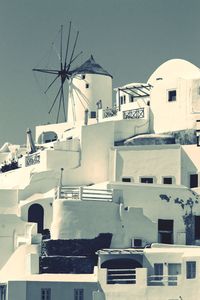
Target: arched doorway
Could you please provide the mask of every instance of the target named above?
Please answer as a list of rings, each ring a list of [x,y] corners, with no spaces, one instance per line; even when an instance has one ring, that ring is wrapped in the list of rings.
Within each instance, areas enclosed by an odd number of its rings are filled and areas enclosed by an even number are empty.
[[[129,269],[142,268],[142,267],[141,263],[140,263],[134,259],[130,259],[122,258],[120,259],[113,259],[106,261],[102,263],[101,268],[114,269]]]
[[[44,217],[44,211],[43,207],[39,204],[33,204],[29,207],[28,214],[28,222],[33,222],[38,224],[38,233],[42,233],[43,229]]]

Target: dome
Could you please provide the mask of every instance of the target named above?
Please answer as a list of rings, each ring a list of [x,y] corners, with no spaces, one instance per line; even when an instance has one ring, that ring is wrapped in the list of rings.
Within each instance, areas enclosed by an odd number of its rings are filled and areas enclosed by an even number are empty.
[[[153,85],[155,84],[153,83],[159,80],[164,80],[167,78],[175,78],[179,77],[191,79],[196,78],[200,78],[200,70],[198,67],[191,63],[185,60],[181,59],[172,59],[167,61],[158,67],[153,73],[148,80],[148,84],[149,83]]]
[[[95,61],[92,55],[91,56],[86,62],[85,61],[82,65],[75,69],[70,72],[73,74],[96,74],[108,76],[112,77],[112,75],[111,75],[98,64]]]

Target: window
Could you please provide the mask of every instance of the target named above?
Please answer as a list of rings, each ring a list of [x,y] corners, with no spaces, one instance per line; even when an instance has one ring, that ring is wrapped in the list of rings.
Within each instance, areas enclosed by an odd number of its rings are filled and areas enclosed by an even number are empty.
[[[120,96],[120,102],[121,104],[125,104],[126,102],[126,95],[122,95],[124,96]]]
[[[168,100],[169,102],[176,101],[176,90],[170,90],[172,91],[168,91]]]
[[[142,247],[142,239],[135,239],[132,241],[133,247]]]
[[[84,289],[74,289],[74,300],[84,300]]]
[[[41,300],[51,300],[51,289],[49,288],[42,288],[41,291]]]
[[[86,77],[87,76],[83,75],[80,77],[84,80]]]
[[[153,182],[153,177],[142,177],[141,179],[140,177],[140,182],[143,183],[148,183],[152,184]]]
[[[194,231],[194,239],[196,240],[200,240],[200,216],[194,216],[194,228],[195,226]]]
[[[192,279],[196,277],[196,262],[194,261],[190,261],[186,262],[186,278],[188,279]]]
[[[6,300],[6,285],[0,285],[0,300]]]
[[[158,242],[161,243],[168,244],[172,244],[173,242],[173,220],[169,220],[159,219],[158,222]]]
[[[85,85],[86,90],[88,87],[89,89],[89,84],[87,82]]]
[[[163,264],[161,263],[158,263],[154,264],[154,273],[155,277],[154,280],[161,281],[159,280],[163,280]]]
[[[122,182],[131,182],[131,178],[129,177],[123,177],[122,180]]]
[[[163,184],[172,184],[172,177],[163,177]]]
[[[198,174],[191,174],[190,177],[190,188],[193,188],[198,187]]]
[[[134,96],[132,95],[130,95],[129,102],[134,102]]]
[[[91,111],[90,116],[92,118],[96,118],[96,112],[95,111]]]

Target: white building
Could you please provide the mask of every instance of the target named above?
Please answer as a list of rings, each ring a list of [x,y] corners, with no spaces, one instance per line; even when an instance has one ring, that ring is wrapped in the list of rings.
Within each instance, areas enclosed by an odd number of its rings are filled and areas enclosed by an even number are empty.
[[[46,300],[62,299],[65,293],[70,299],[80,300],[89,299],[170,299],[197,299],[200,292],[199,287],[200,203],[200,151],[196,141],[196,123],[200,118],[198,109],[200,72],[198,68],[183,60],[171,60],[162,65],[152,74],[147,83],[131,83],[116,89],[116,104],[112,107],[112,76],[91,58],[75,70],[70,85],[68,118],[69,122],[64,123],[36,126],[35,147],[31,147],[30,130],[27,147],[6,143],[0,150],[1,169],[0,178],[0,281],[0,299],[31,300],[36,298]]]

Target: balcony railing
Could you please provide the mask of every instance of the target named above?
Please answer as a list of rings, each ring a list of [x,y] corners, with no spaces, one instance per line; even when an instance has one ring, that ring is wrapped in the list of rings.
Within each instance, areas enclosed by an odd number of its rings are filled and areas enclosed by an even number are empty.
[[[177,286],[178,284],[178,277],[179,279],[178,275],[150,275],[152,276],[148,276],[148,285],[157,286],[165,286],[163,285],[172,286]]]
[[[117,115],[119,109],[117,108],[119,107],[116,107],[112,108],[106,108],[103,112],[103,118],[107,118],[112,117]]]
[[[29,166],[37,164],[41,163],[40,162],[40,153],[35,153],[31,154],[25,157],[25,165],[26,167]]]
[[[79,188],[73,187],[66,187],[62,186],[64,187],[59,188],[61,187],[56,188],[55,193],[55,198],[58,199],[58,198],[61,199],[76,200],[75,199],[79,200],[83,200],[90,201],[90,200],[95,201],[93,200],[102,201],[110,201],[110,203],[113,199],[113,191],[110,189],[92,189],[84,187],[77,187]]]
[[[139,109],[134,109],[128,110],[123,112],[123,119],[137,119],[144,118],[144,108],[137,108]]]
[[[107,284],[136,284],[136,270],[134,269],[107,269]]]

